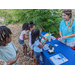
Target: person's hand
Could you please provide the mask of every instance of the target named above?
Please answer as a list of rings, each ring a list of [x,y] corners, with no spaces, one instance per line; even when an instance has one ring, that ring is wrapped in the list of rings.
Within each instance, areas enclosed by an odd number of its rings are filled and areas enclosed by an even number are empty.
[[[62,39],[66,39],[67,37],[68,36],[63,36]]]
[[[57,40],[62,41],[62,39],[60,38]]]

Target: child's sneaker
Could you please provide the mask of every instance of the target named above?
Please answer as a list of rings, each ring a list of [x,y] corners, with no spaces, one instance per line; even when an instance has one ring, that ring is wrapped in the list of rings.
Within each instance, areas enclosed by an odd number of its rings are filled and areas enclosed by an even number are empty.
[[[24,55],[25,58],[30,58],[30,56],[28,55]]]
[[[33,60],[33,58],[30,58],[30,60]]]
[[[26,58],[30,58],[30,55],[26,55]]]
[[[26,55],[23,56],[26,58]]]
[[[29,55],[29,53],[26,54]]]

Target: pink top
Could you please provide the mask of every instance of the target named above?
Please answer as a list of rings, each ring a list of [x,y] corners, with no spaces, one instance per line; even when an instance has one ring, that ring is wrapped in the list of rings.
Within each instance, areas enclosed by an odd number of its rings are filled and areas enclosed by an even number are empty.
[[[23,40],[23,35],[24,33],[26,38],[27,32],[28,31],[23,30],[21,33],[19,38],[22,40]]]

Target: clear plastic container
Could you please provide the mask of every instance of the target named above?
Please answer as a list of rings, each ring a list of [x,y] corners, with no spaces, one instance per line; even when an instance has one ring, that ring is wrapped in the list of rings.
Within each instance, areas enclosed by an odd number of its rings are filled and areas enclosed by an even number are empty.
[[[51,38],[49,38],[48,40],[50,43],[51,39]]]

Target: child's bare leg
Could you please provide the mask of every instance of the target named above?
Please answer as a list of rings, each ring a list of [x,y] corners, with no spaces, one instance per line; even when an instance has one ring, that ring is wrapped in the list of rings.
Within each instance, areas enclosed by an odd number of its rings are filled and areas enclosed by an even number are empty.
[[[25,50],[24,52],[25,48],[23,45],[23,53],[25,53]]]
[[[35,56],[34,54],[33,65],[36,65],[36,61]]]
[[[33,50],[31,50],[31,58],[33,58]]]
[[[36,59],[36,65],[38,65],[38,59]]]
[[[31,49],[28,53],[28,55],[31,54]]]
[[[26,43],[24,46],[23,44],[24,50],[25,55],[27,55],[27,48]]]
[[[25,44],[25,55],[27,55],[27,46]]]

